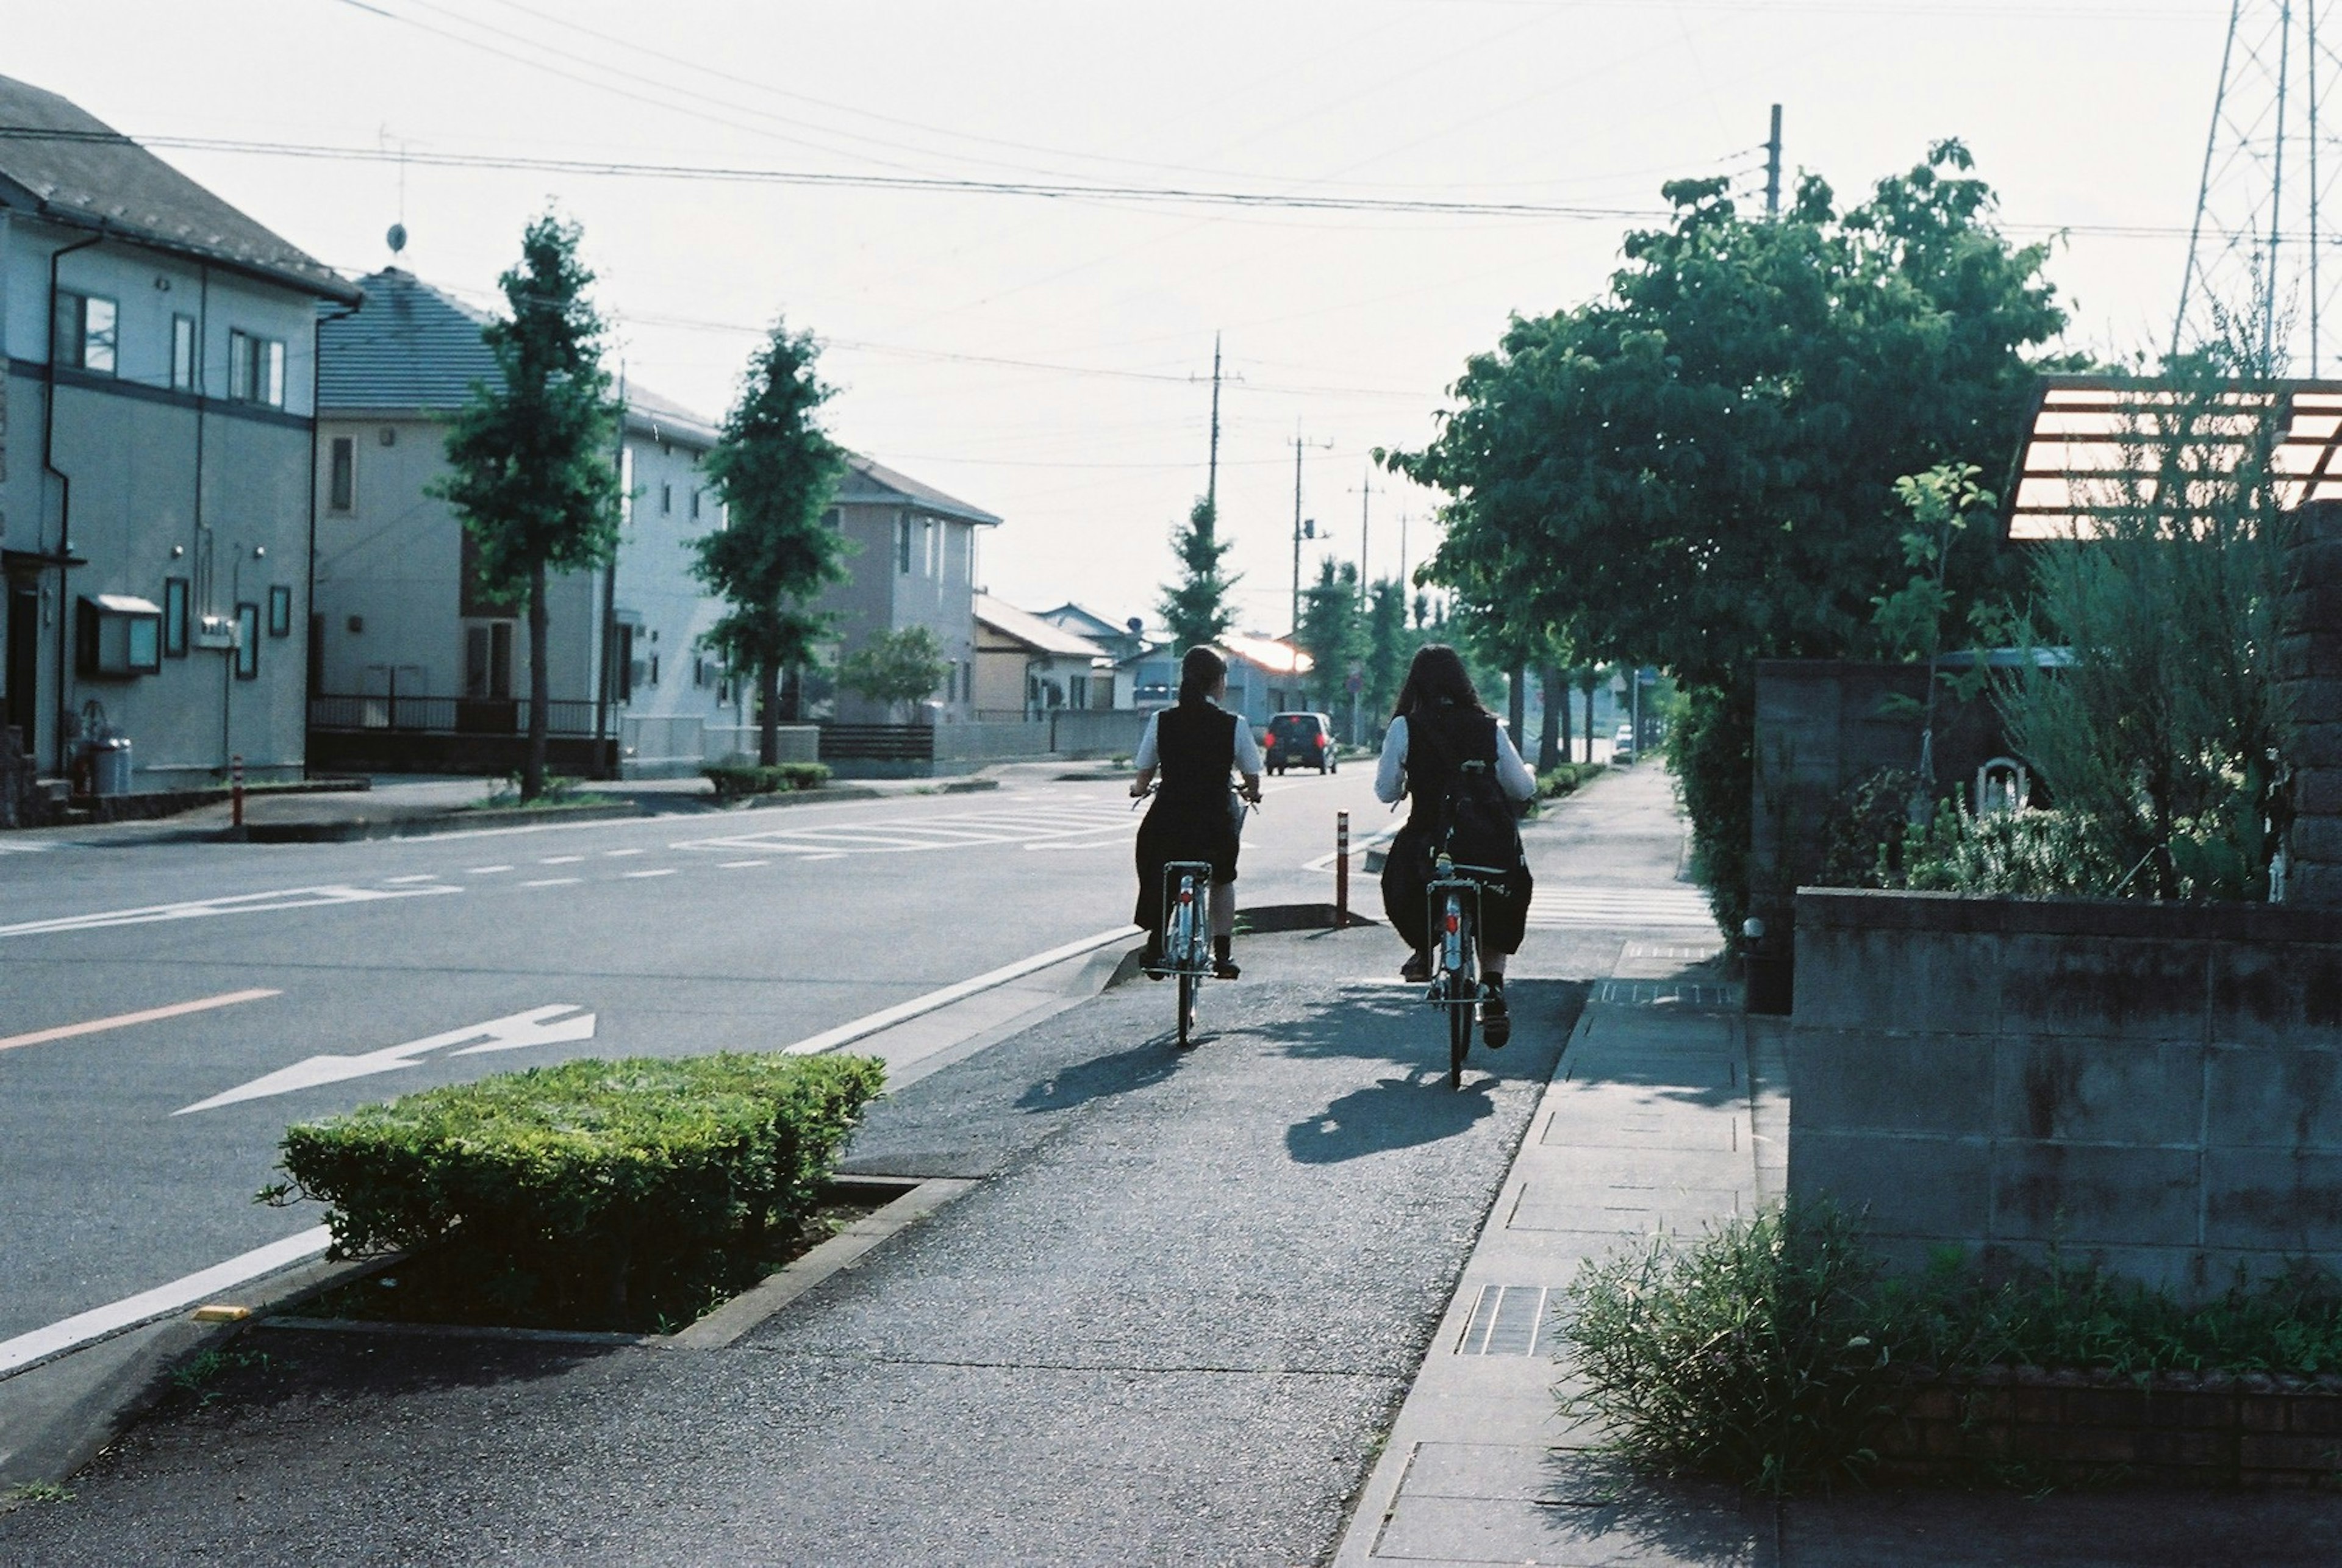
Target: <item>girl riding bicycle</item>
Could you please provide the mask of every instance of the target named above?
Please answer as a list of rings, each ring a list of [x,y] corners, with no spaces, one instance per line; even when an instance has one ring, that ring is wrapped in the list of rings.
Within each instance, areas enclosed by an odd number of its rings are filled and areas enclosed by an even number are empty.
[[[1233,980],[1240,974],[1232,958],[1239,815],[1229,784],[1231,768],[1242,775],[1241,797],[1258,803],[1262,763],[1254,736],[1242,717],[1217,705],[1226,694],[1226,662],[1209,646],[1189,648],[1183,660],[1177,704],[1150,716],[1135,758],[1138,774],[1129,791],[1135,798],[1146,795],[1160,770],[1160,787],[1136,837],[1138,890],[1134,923],[1148,930],[1147,965],[1156,967],[1161,954],[1164,867],[1172,861],[1207,861],[1213,865],[1210,910],[1216,978]]]
[[[1410,815],[1389,844],[1381,883],[1386,917],[1412,951],[1401,975],[1411,982],[1428,982],[1432,964],[1426,895],[1432,871],[1433,842],[1443,808],[1461,764],[1476,760],[1489,765],[1505,796],[1525,802],[1536,794],[1536,781],[1492,714],[1482,705],[1458,654],[1448,644],[1431,644],[1417,651],[1399,695],[1378,764],[1376,797],[1390,804],[1411,796]],[[1499,883],[1484,882],[1479,901],[1478,951],[1486,994],[1481,1006],[1482,1035],[1492,1049],[1508,1041],[1511,1024],[1502,988],[1506,961],[1523,941],[1533,882],[1524,857]]]

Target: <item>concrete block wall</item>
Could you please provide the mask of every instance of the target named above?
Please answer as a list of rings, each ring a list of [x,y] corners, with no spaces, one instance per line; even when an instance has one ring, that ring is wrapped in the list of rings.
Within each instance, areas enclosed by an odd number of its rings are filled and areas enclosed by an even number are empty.
[[[2342,503],[2322,502],[2303,505],[2295,514],[2296,532],[2288,545],[2288,589],[2282,611],[2277,674],[2290,707],[2294,729],[2287,760],[2294,765],[2293,801],[2296,815],[2289,837],[2288,903],[2342,908]]]
[[[1856,1211],[1889,1256],[1916,1265],[1939,1246],[2039,1260],[2054,1246],[2190,1295],[2224,1289],[2238,1265],[2257,1273],[2305,1255],[2342,1270],[2342,911],[2269,905],[2190,905],[1803,889],[1797,894],[1797,991],[1788,1054],[1791,1102],[1788,1192],[1827,1194]]]

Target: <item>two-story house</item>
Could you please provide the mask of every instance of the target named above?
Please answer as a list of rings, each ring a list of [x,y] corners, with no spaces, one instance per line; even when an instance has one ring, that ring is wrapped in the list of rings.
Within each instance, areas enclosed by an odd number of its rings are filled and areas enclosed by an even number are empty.
[[[130,742],[131,787],[144,792],[209,784],[238,756],[253,777],[299,776],[305,767],[304,698],[307,675],[315,348],[318,312],[355,305],[358,291],[321,264],[61,96],[0,77],[0,713],[38,772],[68,776],[86,737],[108,731]]]
[[[395,266],[361,279],[363,306],[321,327],[317,443],[318,696],[313,713],[315,751],[343,766],[499,772],[517,764],[530,681],[524,610],[482,593],[460,520],[429,488],[445,474],[447,421],[477,384],[493,384],[501,373],[481,334],[487,316]],[[555,575],[548,593],[549,723],[556,767],[591,774],[686,773],[735,745],[746,716],[738,685],[698,644],[722,608],[692,574],[689,540],[722,523],[703,464],[718,434],[708,420],[628,383],[616,461],[626,497],[618,552],[610,565]]]
[[[935,635],[948,667],[946,680],[931,698],[937,716],[952,722],[973,718],[976,704],[975,604],[982,531],[1000,524],[1000,518],[857,454],[851,454],[833,504],[836,524],[847,541],[846,579],[824,591],[816,606],[834,615],[838,649],[851,653],[877,634],[922,625]],[[835,698],[835,716],[843,723],[887,723],[886,708],[842,691]]]

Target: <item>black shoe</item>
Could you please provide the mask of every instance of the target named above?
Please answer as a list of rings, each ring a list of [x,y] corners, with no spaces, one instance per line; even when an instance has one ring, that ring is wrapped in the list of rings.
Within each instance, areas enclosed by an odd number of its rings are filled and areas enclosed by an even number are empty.
[[[1220,980],[1232,981],[1240,978],[1241,971],[1238,965],[1227,958],[1219,958],[1215,960],[1213,972],[1216,978]]]
[[[1511,1031],[1511,1023],[1504,995],[1501,988],[1491,988],[1484,994],[1480,1008],[1480,1024],[1485,1044],[1491,1049],[1500,1049],[1508,1042]]]
[[[1401,973],[1401,980],[1413,984],[1427,983],[1431,976],[1430,964],[1427,955],[1418,953],[1410,956],[1403,966]]]
[[[1151,941],[1147,945],[1142,956],[1142,971],[1152,980],[1159,981],[1166,978],[1168,972],[1165,966],[1159,946]]]

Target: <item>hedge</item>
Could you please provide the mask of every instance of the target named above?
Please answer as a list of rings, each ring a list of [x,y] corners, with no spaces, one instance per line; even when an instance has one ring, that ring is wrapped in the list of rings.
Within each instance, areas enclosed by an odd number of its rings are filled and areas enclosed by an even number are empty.
[[[1574,793],[1605,770],[1606,764],[1600,763],[1564,763],[1537,775],[1537,798],[1560,798]]]
[[[819,763],[788,763],[769,766],[752,764],[726,763],[706,766],[700,772],[710,780],[717,798],[726,800],[756,795],[818,788],[828,782],[833,770]]]
[[[625,1303],[633,1280],[705,1269],[705,1259],[805,1219],[865,1106],[882,1091],[884,1064],[871,1057],[727,1054],[679,1059],[582,1060],[431,1090],[288,1128],[280,1147],[285,1180],[258,1194],[272,1204],[307,1199],[326,1203],[335,1257],[423,1248],[455,1238],[467,1253],[495,1261],[549,1298]]]

